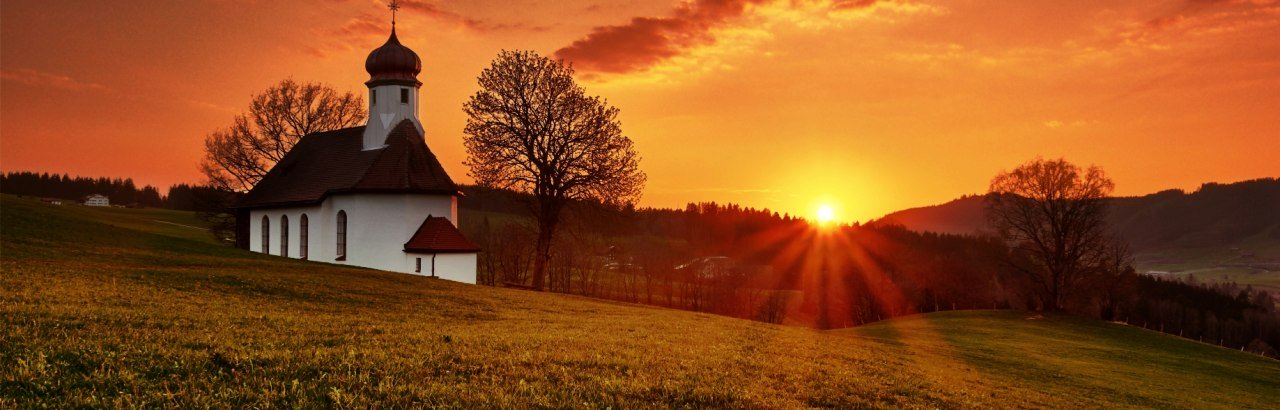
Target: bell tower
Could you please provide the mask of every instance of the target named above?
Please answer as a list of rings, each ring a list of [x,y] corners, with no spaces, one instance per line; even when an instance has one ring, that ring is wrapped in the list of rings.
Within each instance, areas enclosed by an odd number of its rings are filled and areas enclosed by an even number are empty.
[[[421,60],[415,52],[400,43],[396,35],[394,15],[400,6],[393,0],[388,6],[392,11],[392,28],[390,36],[386,43],[371,52],[366,60],[365,67],[371,78],[365,84],[370,89],[368,121],[363,136],[363,150],[383,148],[387,136],[391,128],[405,119],[411,120],[422,134],[424,130],[418,117],[419,103],[419,91],[422,83],[416,79],[421,70]]]

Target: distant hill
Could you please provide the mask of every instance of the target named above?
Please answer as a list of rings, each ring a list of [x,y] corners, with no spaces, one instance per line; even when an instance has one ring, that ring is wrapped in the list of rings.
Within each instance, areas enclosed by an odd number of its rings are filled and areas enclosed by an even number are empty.
[[[975,195],[968,195],[943,204],[908,209],[895,212],[868,223],[878,225],[900,225],[914,231],[943,233],[947,234],[968,235],[981,233],[986,231],[985,204],[985,196]]]
[[[1206,183],[1190,194],[1179,190],[1168,190],[1144,196],[1112,198],[1109,217],[1111,226],[1129,242],[1138,272],[1194,276],[1199,280],[1215,282],[1231,282],[1266,290],[1280,296],[1280,179],[1266,178],[1226,184]],[[954,234],[974,234],[986,232],[983,196],[967,196],[939,205],[909,209],[893,213],[869,223],[900,225],[912,230]]]
[[[1179,190],[1168,190],[1140,197],[1119,197],[1111,199],[1110,223],[1137,250],[1170,247],[1189,247],[1222,246],[1256,238],[1280,240],[1280,191],[1280,179],[1266,178],[1226,184],[1206,183],[1190,194]],[[966,196],[943,204],[894,212],[870,223],[901,225],[912,230],[956,234],[976,234],[986,230],[983,196]]]
[[[1269,178],[1225,184],[1207,183],[1191,194],[1176,190],[1169,190],[1141,197],[1113,198],[1110,219],[1112,225],[1127,238],[1135,249],[1147,249],[1161,247],[1195,247],[1228,245],[1260,236],[1280,241],[1280,194],[1280,179]]]
[[[0,198],[0,356],[0,408],[153,406],[158,407],[673,407],[678,408],[1045,407],[1266,408],[1280,398],[1280,361],[1123,325],[1056,315],[1037,316],[1019,311],[958,311],[911,316],[854,329],[823,332],[697,313],[555,294],[468,285],[423,277],[262,255],[214,243],[193,213],[164,210],[56,206],[6,195]]]

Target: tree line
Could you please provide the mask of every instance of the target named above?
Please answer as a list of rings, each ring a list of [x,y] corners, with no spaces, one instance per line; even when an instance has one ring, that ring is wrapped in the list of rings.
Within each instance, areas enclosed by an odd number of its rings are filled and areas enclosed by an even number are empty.
[[[204,185],[178,184],[170,186],[167,195],[162,195],[157,188],[150,185],[138,187],[131,178],[86,177],[52,173],[39,173],[27,171],[18,171],[0,174],[0,193],[61,199],[79,201],[90,195],[97,194],[107,196],[111,204],[124,206],[162,208],[190,211],[211,211],[220,212],[227,202],[228,192]]]
[[[85,197],[95,194],[107,196],[112,204],[153,207],[164,207],[164,198],[155,187],[149,185],[138,188],[131,178],[86,177],[63,174],[38,173],[26,171],[19,171],[0,174],[0,192],[17,195],[24,195],[80,201]]]

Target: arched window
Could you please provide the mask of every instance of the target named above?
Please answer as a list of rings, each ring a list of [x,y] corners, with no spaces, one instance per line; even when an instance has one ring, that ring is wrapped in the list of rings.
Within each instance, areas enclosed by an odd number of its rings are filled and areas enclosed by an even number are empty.
[[[269,218],[265,215],[263,215],[261,223],[261,253],[269,253],[269,240],[270,236],[269,229]]]
[[[300,259],[308,259],[308,218],[306,214],[302,214],[300,218]]]
[[[287,257],[288,255],[288,220],[287,215],[282,215],[281,220],[281,234],[280,249],[280,255]]]
[[[347,245],[347,214],[343,211],[340,210],[337,215],[336,221],[336,233],[337,231],[336,246],[337,260],[345,260]]]

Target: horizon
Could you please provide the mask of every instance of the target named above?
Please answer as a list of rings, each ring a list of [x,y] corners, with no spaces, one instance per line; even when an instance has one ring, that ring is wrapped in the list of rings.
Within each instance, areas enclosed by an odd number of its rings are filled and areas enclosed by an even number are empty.
[[[927,204],[892,210],[881,215],[863,220],[855,220],[851,221],[838,219],[831,208],[824,206],[819,207],[817,215],[808,215],[794,214],[767,208],[754,207],[734,202],[706,201],[690,201],[679,205],[665,206],[636,206],[641,210],[680,210],[691,204],[710,203],[715,203],[722,206],[737,205],[747,209],[770,211],[781,216],[787,216],[804,219],[817,225],[826,225],[832,222],[843,225],[868,223],[898,213],[906,211],[945,205],[959,200],[986,195],[986,193],[967,193],[931,204]],[[1206,181],[1199,184],[1193,189],[1175,188],[1169,188],[1133,195],[1111,195],[1106,198],[1137,198],[1154,195],[1168,191],[1178,191],[1186,195],[1198,192],[1206,185],[1231,185],[1256,181],[1280,179],[1280,177],[1259,177],[1227,182],[1219,181]],[[133,178],[127,177],[78,175],[72,174],[48,172],[51,175],[65,175],[72,178],[111,179],[128,180]],[[148,186],[155,188],[164,196],[168,197],[171,186],[161,187],[134,182],[139,190]],[[45,173],[25,170],[6,170],[0,169],[0,174],[6,174],[24,172]],[[474,184],[460,184],[460,186],[479,186]]]
[[[1275,1],[1227,2],[1165,1],[1136,5],[1110,5],[1105,2],[989,5],[987,1],[792,3],[748,0],[721,3],[656,1],[548,5],[526,13],[485,3],[403,2],[397,26],[400,40],[423,56],[423,119],[428,144],[454,179],[469,185],[462,147],[463,101],[476,90],[475,77],[501,49],[529,49],[575,63],[582,86],[621,109],[623,132],[635,141],[650,182],[638,207],[677,208],[691,202],[733,203],[813,219],[823,207],[839,222],[864,222],[900,210],[940,204],[969,194],[982,194],[993,175],[1039,156],[1101,166],[1117,182],[1116,197],[1273,177],[1280,154],[1274,114],[1280,103],[1280,43],[1264,41],[1280,36],[1280,5]],[[250,96],[285,78],[320,82],[364,96],[364,57],[387,38],[391,22],[381,2],[352,0],[314,4],[297,2],[88,5],[6,2],[1,40],[0,170],[127,178],[165,190],[177,183],[197,184],[203,137],[247,109]]]

